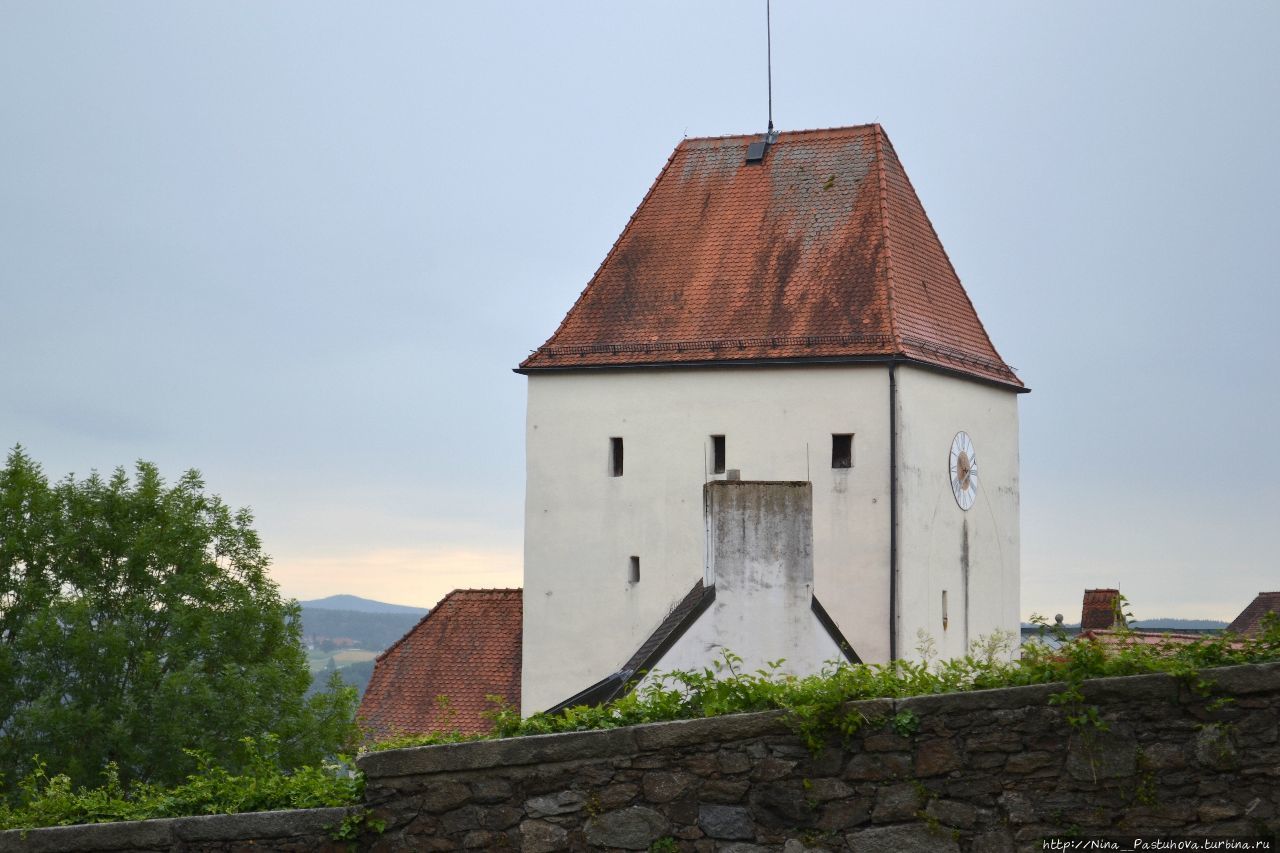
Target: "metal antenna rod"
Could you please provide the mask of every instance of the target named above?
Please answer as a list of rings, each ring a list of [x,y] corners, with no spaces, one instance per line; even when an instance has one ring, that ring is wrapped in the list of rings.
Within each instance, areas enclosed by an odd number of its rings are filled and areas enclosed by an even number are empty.
[[[771,0],[766,0],[766,21],[767,43],[767,69],[768,91],[768,131],[771,135],[774,127],[772,119],[772,96],[771,73],[771,13],[770,4]]]

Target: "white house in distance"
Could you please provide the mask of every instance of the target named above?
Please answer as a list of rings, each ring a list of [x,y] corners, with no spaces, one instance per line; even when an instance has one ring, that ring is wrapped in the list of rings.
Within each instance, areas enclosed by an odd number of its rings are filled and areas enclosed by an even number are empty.
[[[806,675],[839,656],[871,662],[915,656],[918,630],[931,635],[941,656],[960,655],[977,636],[1019,628],[1019,520],[1018,395],[1027,389],[994,348],[880,125],[774,134],[682,140],[600,267],[554,334],[517,369],[528,377],[526,526],[522,700],[524,713],[615,696],[644,671],[705,665],[729,648],[751,669],[784,657],[786,670]]]

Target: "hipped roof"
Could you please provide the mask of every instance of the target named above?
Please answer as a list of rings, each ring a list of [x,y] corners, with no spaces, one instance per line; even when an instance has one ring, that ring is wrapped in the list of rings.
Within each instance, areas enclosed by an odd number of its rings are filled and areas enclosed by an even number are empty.
[[[418,624],[378,657],[357,716],[377,736],[457,731],[466,734],[488,732],[493,726],[486,714],[495,709],[488,696],[499,696],[516,708],[520,702],[522,634],[522,591],[518,589],[457,589],[447,595]]]
[[[548,369],[805,361],[904,360],[922,363],[1025,391],[1023,384],[994,348],[882,127],[875,124],[844,128],[780,133],[761,163],[746,163],[747,148],[759,135],[682,140],[579,299],[550,339],[519,366],[522,373]]]

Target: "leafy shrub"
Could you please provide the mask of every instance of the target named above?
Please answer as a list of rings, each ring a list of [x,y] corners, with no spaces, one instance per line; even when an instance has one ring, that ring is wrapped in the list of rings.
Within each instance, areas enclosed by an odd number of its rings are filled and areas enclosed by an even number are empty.
[[[244,754],[243,769],[235,774],[214,763],[209,754],[191,750],[190,756],[199,769],[182,784],[170,787],[142,783],[122,784],[115,763],[106,765],[102,786],[73,788],[71,779],[65,774],[48,775],[46,763],[36,756],[33,770],[19,783],[12,803],[0,802],[0,830],[194,815],[353,805],[362,800],[364,778],[345,761],[309,766],[287,772],[281,765],[278,739],[270,734],[258,740],[246,737],[242,742]]]
[[[845,711],[847,702],[876,698],[893,698],[1035,684],[1066,683],[1052,701],[1064,707],[1071,725],[1100,725],[1096,709],[1083,704],[1082,682],[1089,678],[1163,672],[1187,679],[1204,696],[1211,687],[1196,674],[1203,668],[1280,659],[1280,617],[1268,616],[1260,635],[1247,640],[1229,635],[1209,635],[1186,644],[1169,639],[1153,644],[1138,642],[1121,629],[1114,644],[1058,634],[1056,646],[1044,640],[1050,629],[1041,619],[1042,638],[1023,644],[1019,658],[1009,660],[1014,637],[1004,633],[977,640],[966,657],[934,662],[931,641],[922,635],[919,662],[899,661],[884,665],[829,663],[819,675],[799,677],[782,673],[780,660],[754,672],[743,672],[741,658],[726,650],[715,664],[702,670],[655,673],[653,679],[615,701],[599,706],[575,706],[554,714],[536,714],[522,720],[517,709],[499,705],[491,715],[495,725],[488,735],[465,735],[455,732],[401,736],[372,744],[374,750],[492,738],[611,728],[644,723],[780,709],[791,727],[815,749],[833,734],[850,735],[868,721]],[[910,720],[890,720],[901,733],[910,733]]]

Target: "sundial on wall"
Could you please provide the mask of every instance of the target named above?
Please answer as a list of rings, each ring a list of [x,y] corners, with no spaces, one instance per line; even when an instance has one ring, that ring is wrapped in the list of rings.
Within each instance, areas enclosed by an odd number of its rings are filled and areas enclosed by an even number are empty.
[[[963,510],[969,510],[974,503],[978,484],[978,468],[975,449],[972,441],[965,431],[960,431],[955,436],[951,445],[949,457],[949,472],[953,494],[958,505]]]

